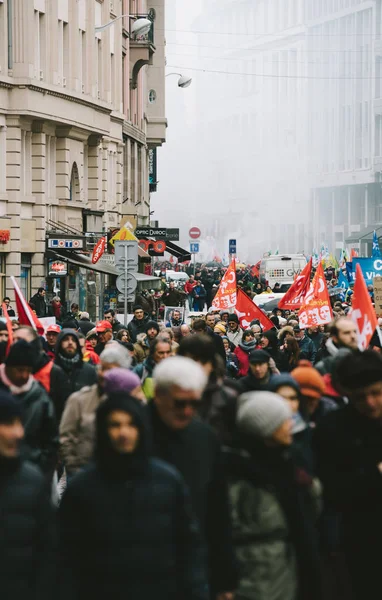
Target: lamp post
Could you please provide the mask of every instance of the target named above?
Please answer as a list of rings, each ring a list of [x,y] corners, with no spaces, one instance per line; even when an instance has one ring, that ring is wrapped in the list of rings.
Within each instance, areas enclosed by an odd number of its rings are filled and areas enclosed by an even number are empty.
[[[152,26],[152,21],[145,17],[138,17],[133,15],[125,14],[117,17],[111,21],[104,25],[95,28],[95,32],[98,33],[103,31],[113,25],[119,20],[123,18],[130,18],[135,20],[135,21],[132,27],[131,33],[136,36],[139,35],[146,35],[149,33]]]
[[[192,78],[191,77],[183,76],[182,74],[174,72],[175,73],[170,73],[165,76],[168,77],[172,75],[177,75],[179,78],[178,82],[178,86],[183,89],[188,87],[190,86],[192,82]]]

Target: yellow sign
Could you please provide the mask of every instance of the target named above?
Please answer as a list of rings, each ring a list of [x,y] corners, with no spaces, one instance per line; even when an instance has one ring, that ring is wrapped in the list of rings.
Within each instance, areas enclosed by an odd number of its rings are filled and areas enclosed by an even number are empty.
[[[138,241],[138,240],[132,232],[126,227],[122,227],[110,240],[110,245],[111,243],[113,247],[115,241],[120,241],[124,240],[133,241]]]

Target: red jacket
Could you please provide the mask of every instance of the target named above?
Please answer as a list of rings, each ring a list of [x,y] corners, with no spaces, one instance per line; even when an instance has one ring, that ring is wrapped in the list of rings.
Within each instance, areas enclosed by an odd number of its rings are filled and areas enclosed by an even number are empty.
[[[184,290],[187,294],[191,294],[192,292],[192,291],[197,284],[197,282],[192,282],[188,281],[184,286]]]
[[[243,350],[239,347],[239,346],[235,348],[234,354],[235,354],[237,358],[239,363],[239,367],[238,376],[243,377],[244,377],[248,374],[249,368],[249,354]]]

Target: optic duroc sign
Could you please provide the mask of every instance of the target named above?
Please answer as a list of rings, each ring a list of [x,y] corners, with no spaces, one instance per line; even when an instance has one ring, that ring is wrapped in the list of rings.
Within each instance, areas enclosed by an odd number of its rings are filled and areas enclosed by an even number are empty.
[[[179,229],[174,228],[152,227],[140,227],[135,230],[134,234],[138,239],[157,238],[161,240],[168,241],[179,241]]]

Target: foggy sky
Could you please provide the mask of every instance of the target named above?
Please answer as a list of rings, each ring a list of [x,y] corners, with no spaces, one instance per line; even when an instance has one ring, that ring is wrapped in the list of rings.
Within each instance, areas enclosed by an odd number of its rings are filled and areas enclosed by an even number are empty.
[[[303,114],[299,123],[290,118],[287,108],[273,103],[274,89],[272,82],[249,76],[207,73],[201,69],[242,73],[262,72],[263,68],[253,63],[253,54],[237,49],[244,45],[241,35],[195,34],[181,30],[211,31],[219,26],[213,20],[219,18],[216,0],[166,0],[167,74],[176,71],[193,77],[192,86],[184,90],[177,87],[177,78],[173,76],[166,79],[166,114],[169,124],[166,144],[158,150],[158,192],[151,195],[152,218],[159,221],[162,226],[181,228],[181,243],[188,248],[188,230],[190,226],[199,226],[203,233],[203,259],[211,260],[215,251],[221,256],[228,254],[228,237],[240,239],[239,258],[255,263],[267,250],[275,251],[277,245],[281,252],[288,250],[275,234],[272,243],[275,247],[267,247],[269,234],[278,223],[288,221],[294,212],[302,222],[307,220],[308,189],[303,150],[298,144],[299,132],[305,127]],[[222,226],[218,219],[225,214],[229,225]],[[282,131],[275,130],[277,120],[285,124]],[[293,249],[307,252],[311,250],[307,242],[305,247]],[[227,0],[219,0],[220,9]],[[280,134],[283,138],[283,148],[279,143]],[[210,7],[212,13],[205,18]]]

